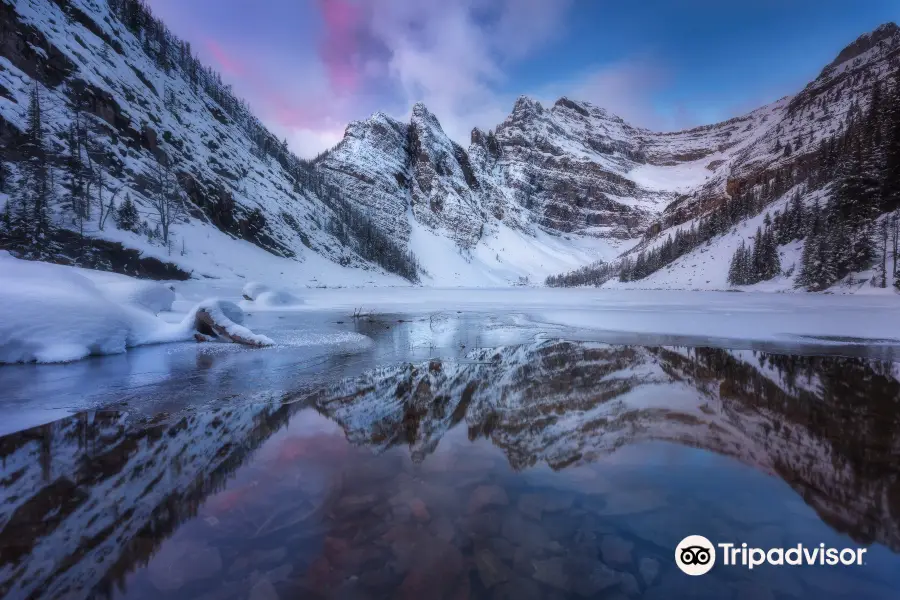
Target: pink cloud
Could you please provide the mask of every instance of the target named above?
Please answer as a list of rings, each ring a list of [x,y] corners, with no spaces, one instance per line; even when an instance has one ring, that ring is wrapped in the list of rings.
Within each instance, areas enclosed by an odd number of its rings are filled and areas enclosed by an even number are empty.
[[[225,74],[236,77],[242,76],[246,73],[246,69],[241,61],[235,58],[213,39],[207,37],[204,42],[206,48],[218,64],[221,69]]]
[[[319,0],[318,4],[325,26],[325,35],[319,46],[319,53],[327,72],[332,89],[338,93],[348,93],[357,90],[360,76],[356,64],[356,58],[359,48],[358,29],[364,17],[364,7],[359,3],[348,0]]]
[[[328,116],[326,108],[329,104],[323,97],[300,100],[291,97],[264,75],[261,71],[247,68],[244,62],[236,58],[214,39],[208,38],[203,41],[206,48],[224,74],[230,77],[237,82],[243,82],[252,91],[251,96],[255,98],[263,113],[282,129],[306,129],[315,131],[320,128],[327,129],[323,121]]]
[[[312,101],[298,102],[283,95],[272,89],[266,89],[264,101],[271,107],[271,113],[273,117],[281,126],[289,128],[298,128],[315,129],[319,126],[324,125],[323,120],[328,116],[321,101]]]

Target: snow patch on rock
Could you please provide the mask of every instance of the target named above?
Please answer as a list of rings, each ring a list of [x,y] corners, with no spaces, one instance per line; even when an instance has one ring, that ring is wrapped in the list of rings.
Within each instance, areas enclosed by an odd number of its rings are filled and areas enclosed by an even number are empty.
[[[249,282],[243,287],[242,294],[245,300],[253,301],[257,299],[260,294],[270,291],[271,289],[268,285],[254,281]]]

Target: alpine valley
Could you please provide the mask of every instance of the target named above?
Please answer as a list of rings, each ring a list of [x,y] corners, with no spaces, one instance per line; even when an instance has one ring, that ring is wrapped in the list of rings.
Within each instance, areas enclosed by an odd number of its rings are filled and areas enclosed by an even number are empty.
[[[500,286],[520,284],[699,289],[755,286],[758,290],[890,290],[894,282],[900,179],[900,105],[896,83],[900,29],[890,22],[852,42],[800,92],[728,121],[683,131],[659,133],[633,126],[598,106],[563,96],[550,106],[521,95],[507,118],[490,131],[474,129],[467,149],[449,137],[427,105],[415,104],[407,121],[381,113],[348,125],[342,142],[312,161],[299,159],[270,132],[213,70],[199,63],[188,43],[177,38],[137,0],[1,0],[0,9],[0,203],[0,247],[17,256],[159,279],[250,277],[302,286],[365,285]]]

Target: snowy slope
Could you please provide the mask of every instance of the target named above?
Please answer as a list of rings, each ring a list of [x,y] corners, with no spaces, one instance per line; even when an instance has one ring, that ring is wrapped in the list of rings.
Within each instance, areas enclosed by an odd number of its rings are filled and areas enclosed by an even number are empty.
[[[396,283],[403,281],[364,261],[325,230],[335,214],[313,189],[295,186],[294,177],[272,158],[260,158],[244,129],[211,98],[177,69],[163,70],[145,52],[140,41],[114,16],[104,0],[3,0],[0,7],[6,27],[22,38],[0,47],[0,139],[11,146],[25,125],[28,99],[35,77],[41,82],[46,134],[61,149],[74,115],[67,107],[77,96],[87,105],[87,115],[109,152],[108,195],[121,188],[119,200],[128,194],[138,203],[142,217],[152,223],[147,187],[158,157],[164,151],[174,165],[181,186],[191,203],[189,219],[175,226],[171,249],[135,233],[119,230],[108,223],[103,232],[93,218],[86,227],[89,235],[119,242],[176,265],[196,276],[228,277],[281,274],[309,283],[345,284],[371,282]],[[260,227],[251,222],[253,210],[258,210],[265,223]],[[8,146],[2,157],[16,160]]]

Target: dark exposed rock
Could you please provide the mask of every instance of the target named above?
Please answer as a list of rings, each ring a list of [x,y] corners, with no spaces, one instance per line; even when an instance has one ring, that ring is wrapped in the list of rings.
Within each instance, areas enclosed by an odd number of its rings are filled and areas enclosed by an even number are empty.
[[[55,87],[62,83],[76,68],[67,57],[57,48],[36,28],[21,21],[14,6],[2,1],[0,5],[0,56],[4,56],[16,67],[31,77],[42,81],[50,87]],[[42,53],[35,49],[42,49]]]
[[[164,262],[154,257],[143,257],[141,251],[125,247],[120,243],[94,238],[82,238],[77,233],[61,229],[56,231],[54,238],[54,252],[40,257],[44,261],[58,264],[76,266],[98,270],[118,273],[136,277],[157,280],[188,280],[192,274],[184,271],[174,264]],[[0,249],[8,250],[16,257],[30,259],[31,246],[0,236]]]
[[[873,31],[862,35],[842,50],[834,60],[826,66],[825,70],[827,71],[841,64],[857,57],[885,40],[890,40],[900,32],[900,28],[893,22],[888,22],[880,26]]]

